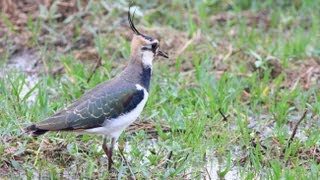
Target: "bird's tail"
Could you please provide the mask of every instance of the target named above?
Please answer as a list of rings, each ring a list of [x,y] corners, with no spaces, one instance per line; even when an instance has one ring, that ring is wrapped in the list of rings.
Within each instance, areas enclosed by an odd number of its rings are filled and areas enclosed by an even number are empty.
[[[30,133],[33,137],[36,137],[41,135],[47,132],[48,130],[38,128],[34,123],[33,125],[31,125],[27,127],[24,129],[26,133]]]

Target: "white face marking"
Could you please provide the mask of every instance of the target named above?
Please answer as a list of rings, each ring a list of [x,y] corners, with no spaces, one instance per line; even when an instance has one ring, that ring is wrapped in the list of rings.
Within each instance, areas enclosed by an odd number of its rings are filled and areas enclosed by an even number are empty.
[[[142,62],[145,67],[149,67],[152,68],[152,62],[154,58],[154,53],[150,51],[142,51]]]
[[[90,129],[85,130],[85,132],[91,133],[98,134],[106,135],[112,138],[118,139],[118,138],[124,129],[132,123],[132,122],[136,120],[141,113],[145,105],[148,98],[148,93],[145,88],[138,84],[136,84],[137,91],[138,90],[143,90],[144,92],[144,97],[142,101],[136,106],[136,108],[126,114],[124,114],[116,118],[112,119],[106,119],[103,127],[101,127]]]

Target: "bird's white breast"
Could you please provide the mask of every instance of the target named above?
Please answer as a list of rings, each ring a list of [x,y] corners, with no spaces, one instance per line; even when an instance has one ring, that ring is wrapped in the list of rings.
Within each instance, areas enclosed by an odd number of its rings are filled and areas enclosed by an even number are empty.
[[[101,127],[90,129],[85,130],[85,132],[99,134],[106,135],[110,137],[115,138],[117,139],[125,128],[129,126],[130,124],[136,120],[141,113],[147,101],[148,97],[148,93],[145,88],[138,84],[136,84],[137,91],[138,90],[142,90],[144,91],[144,95],[142,101],[131,111],[116,118],[112,119],[107,119],[105,122],[103,127]]]

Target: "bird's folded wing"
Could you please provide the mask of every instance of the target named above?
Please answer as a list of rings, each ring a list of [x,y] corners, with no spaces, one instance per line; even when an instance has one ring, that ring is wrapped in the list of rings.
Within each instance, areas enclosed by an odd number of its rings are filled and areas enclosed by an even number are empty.
[[[144,90],[139,90],[133,85],[128,87],[122,88],[117,88],[110,91],[102,91],[85,95],[86,98],[80,99],[66,109],[61,111],[57,113],[51,117],[35,125],[38,129],[55,131],[64,130],[78,130],[89,129],[103,126],[105,120],[112,119],[116,119],[119,115],[127,113],[133,109],[143,100],[144,96]]]

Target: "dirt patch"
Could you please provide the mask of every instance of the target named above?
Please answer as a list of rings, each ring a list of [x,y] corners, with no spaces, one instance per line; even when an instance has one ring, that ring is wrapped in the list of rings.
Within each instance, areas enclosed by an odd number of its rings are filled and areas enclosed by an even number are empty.
[[[45,44],[51,41],[54,45],[58,46],[67,40],[56,39],[53,37],[48,37],[48,35],[52,29],[47,26],[42,26],[42,24],[37,24],[36,20],[40,20],[46,23],[49,19],[60,22],[66,20],[66,18],[74,16],[79,10],[78,5],[76,0],[72,0],[67,2],[48,0],[5,0],[0,2],[0,8],[3,16],[0,20],[0,42],[1,47],[10,47],[16,50],[32,47],[30,40],[34,35],[32,31],[37,31],[37,40],[39,44]],[[65,30],[66,34],[69,32],[75,32],[69,30],[75,27],[61,23],[62,24],[61,28]],[[88,3],[88,1],[81,1],[81,6],[86,6]],[[0,55],[6,52],[7,50],[3,48],[0,48]],[[35,26],[40,26],[40,30],[32,29],[37,27]],[[11,55],[9,52],[9,56]]]
[[[40,145],[41,147],[41,158],[45,158],[49,160],[50,161],[54,162],[63,166],[67,166],[71,164],[72,164],[75,159],[75,157],[71,155],[70,154],[67,149],[68,143],[66,142],[62,142],[56,143],[52,142],[51,143],[49,139],[44,139],[42,144]],[[84,152],[83,152],[81,153],[86,153]]]
[[[319,164],[320,164],[320,148],[318,147],[313,147],[304,149],[300,148],[298,152],[298,156],[300,159],[309,160],[313,160]]]
[[[171,132],[171,127],[164,122],[163,122],[160,124],[158,124],[151,120],[148,120],[144,121],[137,121],[133,123],[125,130],[127,134],[133,135],[138,132],[141,131],[143,131],[147,133],[151,139],[157,139],[158,137],[158,131],[162,131],[160,132],[165,133]]]
[[[306,90],[311,89],[309,88],[313,86],[320,87],[320,58],[307,58],[309,59],[305,59],[295,62],[293,62],[286,72],[287,76],[286,82],[285,84],[292,89],[296,89],[295,88],[299,83],[303,85],[301,86]]]

